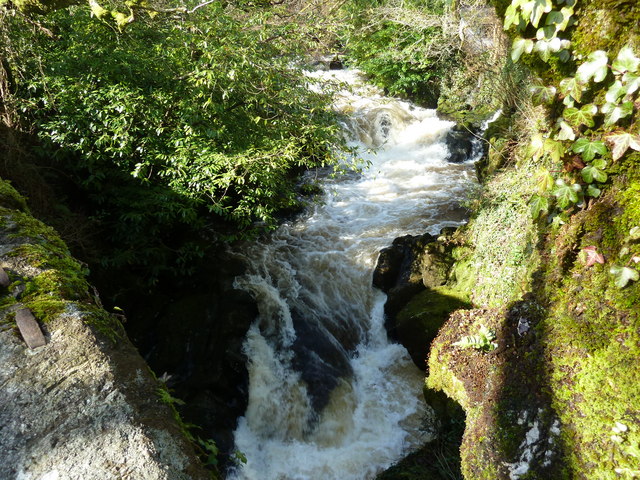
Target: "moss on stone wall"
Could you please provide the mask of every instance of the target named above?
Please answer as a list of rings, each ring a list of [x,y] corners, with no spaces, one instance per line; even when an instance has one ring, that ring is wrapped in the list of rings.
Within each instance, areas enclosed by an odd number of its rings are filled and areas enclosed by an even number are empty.
[[[487,316],[485,310],[470,310],[471,320],[456,313],[436,337],[429,358],[428,386],[442,390],[465,407],[468,422],[462,447],[463,471],[466,479],[544,479],[601,479],[638,478],[640,474],[640,346],[640,282],[631,281],[623,289],[616,285],[611,266],[636,267],[634,257],[640,258],[640,241],[629,232],[640,225],[640,153],[629,153],[615,163],[608,155],[608,179],[599,198],[590,199],[553,221],[553,215],[533,221],[528,201],[537,190],[535,179],[540,167],[562,175],[579,175],[569,167],[533,154],[526,148],[534,134],[550,135],[553,109],[546,111],[524,105],[511,119],[511,126],[492,135],[494,145],[507,159],[490,158],[481,169],[485,180],[481,197],[475,202],[471,221],[459,235],[465,240],[453,253],[456,260],[451,272],[459,287],[467,288],[476,306],[491,307],[499,346],[496,352],[471,361],[477,352],[461,351],[452,346],[453,338],[468,334],[470,325]],[[572,32],[575,51],[583,55],[598,49],[614,53],[627,43],[639,48],[638,33],[640,26],[640,6],[637,2],[584,0],[578,3],[579,22]],[[586,265],[584,250],[587,246],[604,255],[604,264]],[[566,75],[555,65],[536,74],[556,83]],[[479,385],[484,387],[484,396],[475,397]],[[486,406],[486,397],[493,397],[493,407]],[[601,139],[601,131],[587,133]],[[537,448],[542,444],[550,446],[546,452]],[[535,437],[537,442],[528,446],[527,440]],[[541,62],[531,62],[533,68],[541,67]],[[489,363],[483,371],[477,363]]]
[[[86,313],[86,320],[100,334],[113,342],[125,334],[119,321],[96,304],[96,297],[90,293],[90,288],[86,278],[89,272],[86,267],[72,257],[66,245],[53,229],[32,217],[25,201],[7,181],[0,179],[0,221],[2,252],[2,266],[7,272],[12,283],[1,298],[0,305],[5,322],[12,319],[12,312],[21,305],[32,311],[37,319],[45,324],[58,315],[63,313],[72,306]]]

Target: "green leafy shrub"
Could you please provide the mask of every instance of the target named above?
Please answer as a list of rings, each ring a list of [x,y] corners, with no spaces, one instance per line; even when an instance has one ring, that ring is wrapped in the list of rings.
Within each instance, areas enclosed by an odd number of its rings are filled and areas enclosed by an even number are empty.
[[[164,269],[184,271],[218,238],[230,239],[274,227],[281,211],[298,207],[295,187],[297,175],[304,169],[335,164],[342,140],[327,94],[310,91],[307,79],[292,60],[307,45],[305,36],[291,24],[274,21],[269,9],[245,7],[242,11],[215,2],[180,20],[136,21],[121,34],[90,17],[83,7],[48,14],[41,27],[56,33],[55,41],[15,17],[6,16],[13,49],[10,59],[19,80],[15,94],[23,125],[31,125],[41,141],[41,158],[53,158],[52,166],[72,185],[73,199],[85,205],[111,253],[102,257],[106,265],[120,267],[142,267],[152,281]]]

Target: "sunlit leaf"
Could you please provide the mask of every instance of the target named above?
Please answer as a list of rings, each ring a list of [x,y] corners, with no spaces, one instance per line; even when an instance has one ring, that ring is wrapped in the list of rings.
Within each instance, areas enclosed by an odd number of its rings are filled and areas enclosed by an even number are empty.
[[[567,185],[563,180],[560,179],[556,181],[556,185],[552,193],[556,197],[558,205],[560,208],[564,209],[579,201],[578,191],[580,191],[580,188],[576,189],[574,185],[580,186],[576,184],[571,185]]]
[[[601,108],[601,112],[605,114],[605,127],[607,127],[615,124],[621,119],[630,116],[633,112],[634,106],[633,102],[629,101],[618,105],[612,103],[608,103],[604,104]]]
[[[534,46],[534,50],[538,53],[540,57],[543,61],[548,62],[551,57],[552,49],[551,51],[550,43],[544,40],[539,40],[541,41],[536,42]]]
[[[563,113],[563,117],[574,127],[578,128],[582,125],[585,125],[589,127],[593,127],[594,125],[593,115],[597,113],[597,108],[594,104],[586,105],[579,109],[575,108],[566,108]]]
[[[631,47],[625,45],[620,51],[616,59],[612,65],[612,69],[620,73],[624,73],[628,71],[635,73],[640,65],[640,58],[636,57]]]
[[[506,31],[512,26],[518,26],[522,21],[519,13],[516,6],[512,2],[507,8],[505,12],[505,18],[503,27]]]
[[[545,194],[554,187],[555,181],[550,173],[547,169],[541,169],[536,176],[536,181],[537,189],[540,194]]]
[[[638,226],[634,226],[636,227],[632,227],[629,232],[629,238],[633,240],[635,240],[640,239],[640,227]]]
[[[623,86],[622,81],[616,80],[609,88],[606,94],[605,98],[608,103],[617,103],[618,99],[622,96],[626,94],[627,89]]]
[[[538,160],[544,151],[544,139],[542,134],[538,133],[531,136],[530,142],[528,146],[526,155],[534,160]]]
[[[591,53],[588,57],[587,61],[578,67],[576,74],[577,81],[583,84],[587,83],[592,79],[596,82],[602,82],[608,73],[608,68],[607,64],[608,60],[607,52],[599,50]]]
[[[551,0],[533,0],[533,7],[530,18],[532,25],[537,28],[541,19],[543,14],[551,11],[553,6]]]
[[[566,149],[563,143],[552,139],[545,139],[543,146],[544,152],[548,154],[554,162],[559,162],[566,152]]]
[[[580,102],[582,97],[582,85],[578,82],[576,78],[572,77],[563,79],[560,83],[560,92],[566,96],[572,96],[576,101]]]
[[[603,171],[593,165],[588,165],[581,170],[581,175],[585,182],[589,184],[593,182],[594,180],[598,182],[603,183],[607,181],[607,174]]]
[[[605,136],[605,141],[611,146],[613,160],[615,161],[622,157],[626,152],[630,148],[637,151],[640,151],[640,135],[618,130]]]
[[[560,38],[556,37],[553,38],[551,38],[548,42],[550,52],[556,53],[560,51],[562,47],[562,43]]]
[[[547,213],[549,208],[549,202],[548,197],[534,194],[531,199],[529,203],[531,215],[533,220],[535,220],[543,213]]]
[[[514,62],[517,62],[522,54],[523,53],[530,53],[534,47],[534,43],[531,39],[515,38],[512,45],[511,57]]]
[[[639,273],[634,269],[627,267],[614,266],[610,268],[610,272],[615,278],[615,285],[619,288],[623,288],[631,281],[637,281],[640,277]]]
[[[597,251],[597,246],[586,246],[581,251],[581,255],[586,267],[591,267],[596,263],[603,264],[605,263],[605,259],[603,255]]]
[[[636,92],[640,87],[640,76],[629,72],[628,72],[623,75],[622,80],[625,86],[627,96]]]
[[[554,100],[556,93],[556,88],[552,86],[548,87],[541,85],[534,85],[531,89],[532,99],[534,103],[538,105],[547,104],[551,104]]]
[[[606,154],[607,150],[606,145],[601,141],[592,141],[585,137],[579,137],[572,146],[572,150],[576,153],[580,153],[582,157],[585,162],[589,162],[597,155],[602,155]]]
[[[573,141],[575,138],[575,133],[571,127],[564,121],[561,120],[557,123],[560,130],[556,137],[558,141],[559,140],[569,140]]]

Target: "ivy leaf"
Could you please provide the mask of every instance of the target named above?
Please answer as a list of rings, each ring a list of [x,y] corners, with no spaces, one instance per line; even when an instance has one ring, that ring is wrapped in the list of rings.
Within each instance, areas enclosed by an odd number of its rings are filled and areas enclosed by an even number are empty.
[[[589,162],[597,155],[605,155],[607,151],[606,145],[601,141],[592,141],[589,139],[584,137],[580,137],[572,146],[572,151],[576,153],[580,153],[582,157],[585,162]]]
[[[564,121],[561,120],[557,123],[560,130],[556,137],[557,140],[571,140],[571,141],[575,140],[575,133],[571,127]]]
[[[636,92],[640,87],[640,76],[629,72],[628,72],[623,75],[622,80],[626,87],[626,95],[630,95]]]
[[[552,10],[547,15],[545,21],[545,26],[553,26],[554,31],[565,30],[568,19],[565,20],[565,16],[562,11]],[[564,29],[560,27],[564,25]]]
[[[593,160],[592,165],[597,168],[602,170],[606,168],[607,164],[607,162],[603,159],[600,158],[600,159]]]
[[[631,240],[635,240],[640,239],[640,227],[638,226],[634,226],[636,227],[632,227],[629,232],[629,237]]]
[[[538,160],[544,151],[544,139],[541,133],[537,133],[532,136],[529,144],[527,148],[526,156],[531,157],[534,161]]]
[[[558,57],[560,61],[564,63],[568,62],[571,58],[571,54],[569,50],[565,48],[558,53]]]
[[[546,62],[550,61],[552,51],[550,43],[544,40],[539,40],[541,41],[536,42],[534,47],[534,51],[538,52],[541,59]]]
[[[547,87],[543,85],[533,85],[530,90],[534,104],[538,105],[549,104],[553,103],[556,93],[556,88],[552,86],[551,87]]]
[[[543,151],[550,155],[551,159],[555,162],[559,162],[566,152],[565,146],[561,142],[550,139],[545,139],[543,146]]]
[[[546,26],[538,29],[536,33],[536,39],[539,40],[543,40],[545,39],[550,40],[555,37],[555,28],[552,26]]]
[[[508,6],[505,12],[505,18],[503,27],[506,31],[513,25],[520,28],[522,23],[522,19],[520,15],[517,10],[515,2]]]
[[[544,194],[553,188],[555,184],[555,182],[552,176],[549,171],[545,169],[541,169],[536,176],[536,184],[538,188],[538,192],[541,194]]]
[[[595,263],[604,264],[606,260],[602,254],[597,252],[596,246],[587,246],[581,250],[582,257],[586,267],[592,267]]]
[[[562,47],[562,43],[560,38],[556,37],[555,37],[550,40],[549,41],[549,48],[551,52],[556,53],[560,51]]]
[[[608,68],[607,64],[608,60],[607,52],[600,50],[593,52],[588,56],[588,61],[584,63],[577,69],[576,78],[579,83],[586,84],[593,78],[594,81],[598,83],[604,80],[608,72]]]
[[[586,193],[586,195],[590,197],[597,198],[601,195],[601,190],[593,185],[589,184],[587,188]]]
[[[604,104],[601,108],[601,112],[605,114],[605,128],[615,124],[622,118],[630,116],[633,112],[634,106],[633,102],[629,101],[618,105],[612,103],[608,103]]]
[[[582,97],[582,86],[575,77],[571,77],[563,79],[560,83],[560,90],[565,96],[569,96],[573,97],[576,101],[580,102]]]
[[[573,13],[574,15],[574,10],[572,6],[565,6],[560,11],[563,17],[563,21],[557,25],[557,31],[563,31],[569,26],[572,21]]]
[[[549,203],[548,197],[534,194],[531,199],[529,203],[531,215],[533,220],[535,220],[539,217],[541,213],[548,213]]]
[[[552,193],[557,199],[558,206],[563,209],[568,207],[573,204],[577,203],[579,199],[578,193],[581,189],[580,185],[574,184],[570,186],[565,183],[561,178],[556,181],[556,186]]]
[[[551,0],[533,0],[533,7],[530,18],[531,24],[536,28],[537,28],[541,19],[543,14],[551,11],[553,6]]]
[[[586,105],[579,109],[575,108],[566,108],[563,113],[563,117],[574,127],[578,128],[582,125],[585,125],[589,127],[593,127],[594,125],[593,115],[597,113],[597,108],[594,104]]]
[[[603,183],[607,181],[607,175],[605,172],[593,165],[588,165],[581,170],[582,177],[586,183],[591,184],[594,180]]]
[[[627,91],[625,87],[623,87],[622,82],[617,79],[609,88],[605,97],[605,98],[608,103],[616,103],[621,96],[625,95]]]
[[[611,146],[613,160],[616,161],[624,155],[628,148],[632,148],[633,150],[640,151],[640,135],[630,133],[618,130],[605,136],[605,141]]]
[[[517,62],[523,53],[531,53],[534,47],[534,42],[529,39],[524,39],[519,37],[513,40],[511,55],[512,62]]]
[[[623,288],[631,281],[637,281],[640,277],[639,273],[634,269],[627,267],[612,266],[610,272],[615,278],[615,285],[619,288]]]
[[[636,57],[631,47],[625,45],[620,51],[616,59],[612,65],[612,69],[620,73],[624,73],[628,71],[635,73],[640,65],[640,58]]]

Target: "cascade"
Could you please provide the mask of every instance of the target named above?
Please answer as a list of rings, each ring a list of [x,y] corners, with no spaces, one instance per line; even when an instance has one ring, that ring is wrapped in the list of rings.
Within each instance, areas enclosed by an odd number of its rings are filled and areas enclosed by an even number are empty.
[[[404,101],[385,97],[376,89],[363,83],[355,70],[312,73],[316,76],[330,76],[351,84],[353,88],[338,95],[335,107],[348,116],[344,128],[353,145],[358,145],[369,166],[360,174],[323,177],[324,199],[309,206],[305,215],[284,224],[266,240],[250,245],[243,253],[251,267],[248,274],[235,280],[237,286],[251,293],[258,303],[260,315],[249,331],[244,345],[249,371],[249,405],[235,432],[236,448],[246,456],[247,462],[228,474],[233,480],[332,480],[360,480],[374,478],[376,474],[431,439],[433,434],[421,427],[433,412],[421,398],[424,373],[417,369],[402,346],[389,342],[383,325],[385,295],[372,287],[372,274],[379,250],[389,245],[398,236],[428,232],[436,235],[443,227],[463,224],[466,212],[459,204],[476,178],[472,160],[458,164],[446,162],[447,148],[443,139],[454,124],[438,119],[434,111],[421,108]]]

